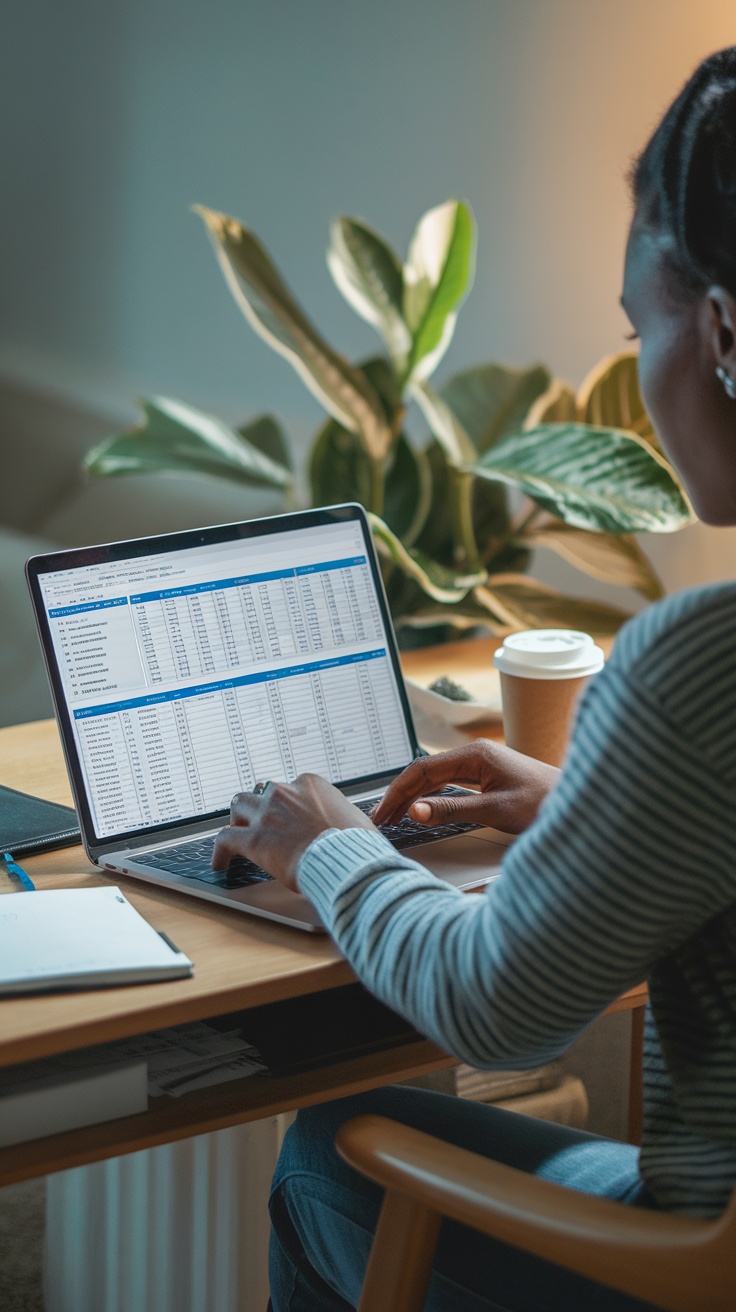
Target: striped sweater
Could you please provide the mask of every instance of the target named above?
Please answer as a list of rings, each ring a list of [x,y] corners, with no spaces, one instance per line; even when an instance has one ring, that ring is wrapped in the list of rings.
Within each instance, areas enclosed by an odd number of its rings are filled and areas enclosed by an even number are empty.
[[[645,1041],[644,1133],[639,1165],[642,1175],[660,1207],[704,1217],[721,1212],[736,1180],[736,584],[685,591],[650,608],[621,631],[611,660],[582,697],[572,740],[559,781],[533,824],[508,851],[499,877],[482,896],[468,897],[445,885],[370,830],[327,831],[310,846],[300,863],[299,882],[365,985],[449,1051],[478,1068],[531,1067],[556,1057],[618,994],[646,979],[651,992]]]

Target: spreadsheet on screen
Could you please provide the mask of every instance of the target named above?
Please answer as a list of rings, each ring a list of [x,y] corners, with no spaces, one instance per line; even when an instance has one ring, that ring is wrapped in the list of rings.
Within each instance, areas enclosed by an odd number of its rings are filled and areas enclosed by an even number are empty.
[[[307,770],[338,782],[401,768],[412,755],[380,608],[360,524],[348,521],[40,574],[39,580],[96,832],[104,837],[222,810],[236,791],[252,789],[258,778],[290,779]]]

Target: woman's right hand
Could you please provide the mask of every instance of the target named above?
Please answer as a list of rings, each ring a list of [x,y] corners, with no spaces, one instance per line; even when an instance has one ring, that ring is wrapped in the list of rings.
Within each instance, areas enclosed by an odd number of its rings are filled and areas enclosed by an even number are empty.
[[[489,740],[476,740],[465,746],[416,760],[391,784],[371,815],[374,825],[396,823],[408,812],[411,819],[427,825],[464,822],[481,823],[508,833],[519,833],[533,821],[542,802],[555,785],[560,773],[558,769]],[[465,785],[479,790],[471,795],[427,796],[448,784]]]

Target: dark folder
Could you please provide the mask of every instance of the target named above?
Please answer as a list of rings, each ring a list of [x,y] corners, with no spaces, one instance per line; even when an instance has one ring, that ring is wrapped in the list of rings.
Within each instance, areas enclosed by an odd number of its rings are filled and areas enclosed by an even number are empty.
[[[0,852],[8,851],[15,857],[74,844],[81,840],[76,813],[73,809],[44,800],[0,785]]]

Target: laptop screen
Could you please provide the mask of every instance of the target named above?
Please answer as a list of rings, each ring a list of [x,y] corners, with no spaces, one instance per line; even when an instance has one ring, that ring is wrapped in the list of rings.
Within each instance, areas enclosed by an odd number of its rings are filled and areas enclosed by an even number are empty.
[[[237,791],[252,789],[258,779],[290,779],[307,770],[344,785],[405,767],[414,755],[410,725],[397,677],[395,651],[375,576],[375,565],[361,515],[351,508],[348,517],[331,521],[330,512],[277,519],[234,528],[247,535],[207,541],[209,531],[74,553],[76,564],[46,572],[38,560],[38,590],[56,670],[52,681],[67,713],[83,788],[96,837],[103,841],[224,811]],[[118,555],[128,545],[136,554]]]

